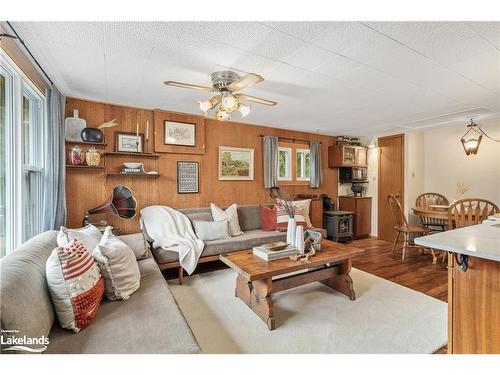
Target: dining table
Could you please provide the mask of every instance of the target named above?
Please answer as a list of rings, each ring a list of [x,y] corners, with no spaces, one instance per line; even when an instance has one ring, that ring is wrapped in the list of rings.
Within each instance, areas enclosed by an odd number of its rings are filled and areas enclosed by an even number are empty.
[[[448,213],[449,205],[430,205],[426,206],[420,206],[422,207],[417,206],[412,208],[413,214],[420,217],[426,217],[434,219],[448,220]]]

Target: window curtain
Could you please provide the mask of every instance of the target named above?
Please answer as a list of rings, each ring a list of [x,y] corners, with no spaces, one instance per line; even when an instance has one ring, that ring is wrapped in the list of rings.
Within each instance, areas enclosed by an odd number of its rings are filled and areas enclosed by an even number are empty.
[[[274,136],[263,136],[263,160],[264,164],[263,168],[264,172],[264,186],[266,189],[273,188],[278,186],[278,138]]]
[[[321,186],[322,182],[321,155],[321,146],[320,142],[312,141],[310,143],[310,188],[318,188]]]
[[[65,104],[65,97],[58,90],[55,86],[48,90],[47,103],[47,115],[48,121],[44,136],[44,171],[43,208],[42,231],[57,229],[62,225],[65,225],[66,221],[65,171],[65,130],[64,126]]]

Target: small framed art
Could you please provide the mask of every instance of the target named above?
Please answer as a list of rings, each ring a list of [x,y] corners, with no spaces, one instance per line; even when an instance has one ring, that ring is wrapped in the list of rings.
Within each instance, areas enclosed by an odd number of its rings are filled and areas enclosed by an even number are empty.
[[[187,123],[170,121],[165,121],[165,130],[164,134],[165,134],[164,144],[168,145],[191,146],[196,146],[195,124],[191,123]]]
[[[247,148],[225,147],[220,145],[219,150],[218,180],[254,180],[254,149]]]
[[[177,161],[177,190],[179,194],[199,193],[199,163],[197,162]]]
[[[136,133],[124,132],[115,132],[115,142],[116,152],[142,153],[143,151],[144,138],[144,134],[140,133],[137,136]]]

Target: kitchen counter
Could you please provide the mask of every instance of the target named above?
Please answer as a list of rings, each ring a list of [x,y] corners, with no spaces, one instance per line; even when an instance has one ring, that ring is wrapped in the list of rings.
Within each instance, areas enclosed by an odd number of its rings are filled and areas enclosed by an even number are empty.
[[[451,252],[500,262],[500,220],[486,220],[481,224],[457,229],[421,237],[415,239],[416,244],[434,249],[443,250]]]
[[[450,252],[448,259],[448,353],[454,354],[493,353],[500,354],[500,219],[485,220],[481,224],[417,238],[415,242],[422,246]]]

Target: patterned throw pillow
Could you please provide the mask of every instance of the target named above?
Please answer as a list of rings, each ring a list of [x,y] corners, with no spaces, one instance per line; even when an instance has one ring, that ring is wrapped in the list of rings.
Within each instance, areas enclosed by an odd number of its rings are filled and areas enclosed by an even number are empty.
[[[278,202],[275,207],[276,209],[276,230],[282,232],[286,232],[288,227],[288,222],[289,216],[286,211],[285,207],[282,203]],[[297,226],[302,225],[305,229],[306,223],[304,216],[303,210],[301,206],[297,206],[295,210],[295,216]]]
[[[62,327],[77,332],[89,325],[94,318],[97,312],[104,293],[104,282],[97,265],[89,252],[78,240],[74,239],[65,247],[56,247],[46,262],[46,274],[50,295],[59,321]]]

